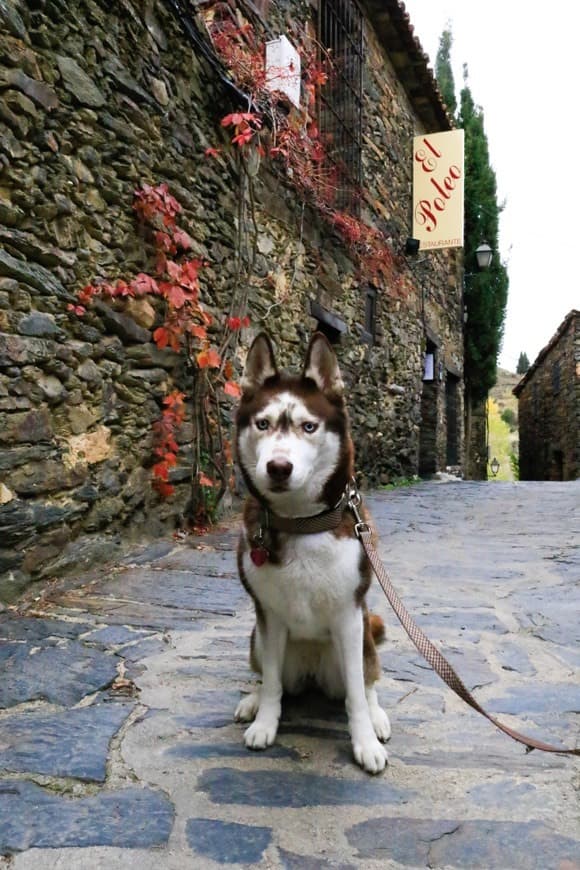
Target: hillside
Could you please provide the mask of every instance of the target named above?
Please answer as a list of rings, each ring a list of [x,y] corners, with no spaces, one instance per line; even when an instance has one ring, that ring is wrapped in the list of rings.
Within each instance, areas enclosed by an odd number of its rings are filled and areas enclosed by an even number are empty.
[[[512,391],[520,379],[520,375],[498,368],[497,373],[497,382],[490,392],[488,406],[490,460],[495,456],[501,465],[496,480],[514,480],[514,475],[510,455],[518,456],[518,432],[517,425],[518,403]],[[505,411],[513,415],[509,425],[501,418]]]
[[[517,416],[518,404],[516,397],[512,393],[513,389],[519,382],[522,376],[518,374],[510,372],[501,368],[497,368],[497,382],[490,392],[490,396],[497,404],[501,413],[506,408],[510,408]]]

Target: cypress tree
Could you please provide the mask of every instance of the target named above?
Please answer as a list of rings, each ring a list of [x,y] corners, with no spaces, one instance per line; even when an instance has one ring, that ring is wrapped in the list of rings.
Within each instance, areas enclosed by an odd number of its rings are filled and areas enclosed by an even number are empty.
[[[516,371],[517,374],[525,374],[530,367],[530,363],[527,355],[525,352],[521,352],[519,356]]]
[[[489,391],[496,381],[497,359],[502,340],[509,282],[506,268],[501,262],[498,251],[498,236],[500,208],[497,201],[496,177],[490,161],[482,108],[475,105],[468,83],[467,66],[464,67],[464,85],[461,91],[459,110],[456,103],[450,56],[452,41],[451,30],[449,24],[441,37],[437,59],[436,72],[441,93],[449,108],[454,107],[456,125],[464,130],[465,140],[464,293],[467,317],[464,334],[465,348],[464,367],[466,434],[465,472],[467,476],[476,479],[487,479],[487,445],[486,400]],[[483,272],[478,271],[476,251],[482,242],[487,242],[494,253],[490,267]]]
[[[465,216],[464,225],[465,302],[468,316],[465,332],[465,373],[468,396],[473,401],[483,400],[496,381],[497,358],[502,340],[509,282],[506,268],[501,262],[498,251],[499,217],[501,209],[498,204],[496,177],[490,162],[487,138],[485,134],[483,109],[475,105],[467,80],[467,70],[465,69],[464,86],[461,92],[458,125],[464,129],[465,139]],[[476,250],[484,240],[494,250],[490,268],[478,273]]]
[[[451,116],[455,116],[457,105],[455,93],[455,85],[451,62],[451,51],[453,40],[451,29],[449,23],[440,38],[439,46],[436,58],[435,71],[437,82],[443,99]]]

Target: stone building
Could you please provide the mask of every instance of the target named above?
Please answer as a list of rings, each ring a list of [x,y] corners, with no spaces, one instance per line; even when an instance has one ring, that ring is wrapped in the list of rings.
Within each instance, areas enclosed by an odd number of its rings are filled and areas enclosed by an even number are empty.
[[[232,360],[238,376],[249,341],[260,328],[272,333],[284,363],[298,365],[312,330],[321,328],[336,345],[346,380],[361,481],[374,485],[463,465],[463,361],[460,251],[453,249],[406,257],[404,244],[411,233],[412,136],[450,129],[451,123],[403,5],[393,0],[332,0],[273,2],[192,3],[185,0],[21,0],[0,4],[0,157],[3,167],[0,201],[0,582],[0,596],[10,597],[31,580],[112,555],[126,536],[151,535],[181,524],[191,505],[192,454],[196,453],[191,407],[179,434],[178,464],[169,471],[175,494],[165,501],[152,486],[153,427],[169,391],[177,385],[187,394],[192,379],[179,354],[152,341],[163,314],[159,300],[101,298],[81,317],[76,312],[78,290],[92,282],[125,280],[150,268],[151,250],[137,224],[132,206],[135,189],[165,183],[182,208],[180,219],[201,262],[200,291],[217,325],[236,303],[250,319]],[[321,86],[315,113],[335,170],[335,209],[322,214],[289,164],[266,153],[274,135],[273,124],[259,138],[267,144],[244,158],[220,121],[229,113],[247,111],[253,100],[219,55],[210,34],[214,21],[233,21],[242,44],[250,32],[261,57],[264,43],[282,35],[305,51],[320,42],[329,50],[334,71],[328,86]],[[280,101],[277,118],[294,117],[291,105]],[[233,402],[225,400],[219,412],[227,427]],[[300,115],[311,82],[303,71]]]
[[[575,480],[580,478],[580,311],[571,310],[547,345],[542,349],[533,363],[513,391],[518,400],[519,436],[519,462],[520,480]]]

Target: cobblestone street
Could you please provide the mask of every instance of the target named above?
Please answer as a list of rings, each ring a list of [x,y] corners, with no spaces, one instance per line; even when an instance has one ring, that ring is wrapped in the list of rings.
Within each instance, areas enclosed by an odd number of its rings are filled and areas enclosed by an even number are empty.
[[[55,870],[130,868],[165,870],[235,866],[313,870],[364,868],[458,868],[570,870],[580,869],[580,758],[526,751],[457,699],[419,657],[374,583],[370,605],[387,623],[387,642],[380,648],[383,672],[378,694],[391,719],[390,763],[384,774],[374,778],[361,771],[352,760],[343,705],[310,697],[286,703],[276,746],[259,754],[246,749],[232,714],[241,693],[252,687],[247,647],[254,614],[235,569],[236,525],[203,538],[162,539],[96,571],[38,587],[20,606],[0,612],[0,856],[0,868]],[[373,494],[367,499],[379,530],[381,555],[405,604],[487,710],[524,733],[566,746],[580,745],[580,481],[572,483],[427,483]]]

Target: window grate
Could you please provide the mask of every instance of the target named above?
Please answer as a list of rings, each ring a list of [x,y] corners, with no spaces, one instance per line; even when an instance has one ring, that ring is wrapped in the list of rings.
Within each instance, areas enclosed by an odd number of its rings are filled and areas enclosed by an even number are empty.
[[[552,365],[552,391],[554,395],[559,394],[561,387],[561,375],[560,360],[555,360]]]
[[[364,18],[358,6],[353,0],[319,0],[319,42],[328,53],[331,63],[331,68],[328,82],[321,92],[319,112],[319,124],[322,140],[333,167],[334,204],[339,208],[358,214],[362,174],[362,118],[364,43]]]
[[[365,313],[364,332],[367,337],[368,335],[368,343],[374,343],[376,336],[376,320],[377,296],[375,288],[367,288],[365,296]]]

